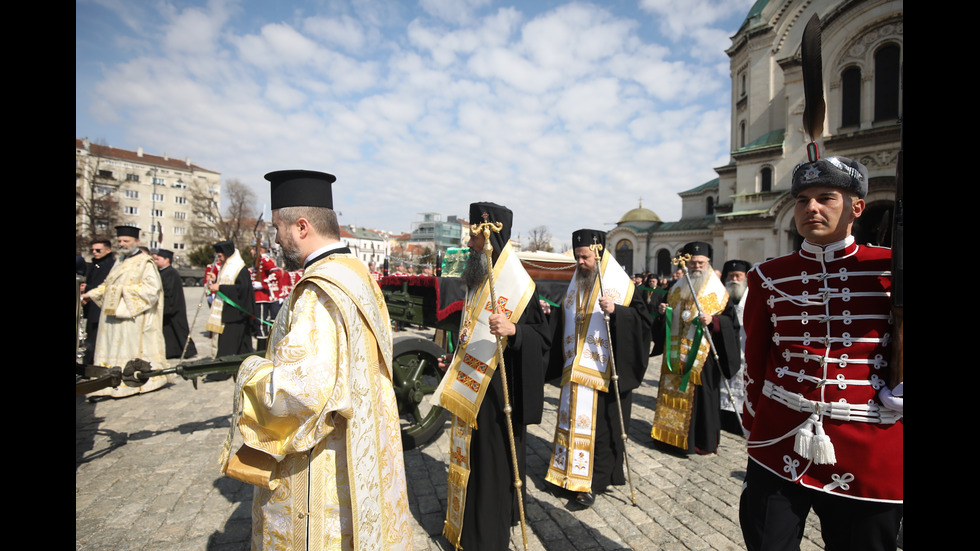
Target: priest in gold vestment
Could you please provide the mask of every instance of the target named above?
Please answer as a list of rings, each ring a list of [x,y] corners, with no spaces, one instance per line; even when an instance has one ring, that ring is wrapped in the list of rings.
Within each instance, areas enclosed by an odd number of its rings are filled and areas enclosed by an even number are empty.
[[[703,242],[693,242],[685,245],[682,252],[690,257],[686,264],[690,271],[673,285],[660,313],[665,314],[670,333],[662,364],[657,402],[651,436],[657,442],[670,445],[689,453],[716,454],[720,438],[720,395],[723,385],[722,378],[729,379],[740,367],[740,353],[737,336],[731,317],[721,315],[729,298],[728,292],[711,265],[712,246]]]
[[[130,360],[138,358],[149,362],[154,370],[167,369],[163,323],[164,300],[162,283],[158,269],[151,256],[140,251],[139,228],[132,226],[117,226],[117,247],[121,255],[103,283],[81,295],[83,302],[92,301],[101,308],[94,358],[95,365],[105,367],[124,367]],[[171,380],[170,375],[153,377],[141,386],[135,387],[122,384],[114,388],[106,388],[89,394],[89,396],[106,396],[120,398],[159,389]]]
[[[267,174],[272,186],[273,220],[288,270],[306,269],[277,318],[265,357],[251,356],[244,361],[237,377],[236,400],[237,425],[245,445],[232,461],[245,454],[258,455],[268,468],[262,481],[248,480],[256,485],[252,513],[252,549],[412,549],[412,534],[398,413],[391,381],[392,347],[389,316],[380,290],[364,265],[339,240],[339,232],[331,194],[332,175],[308,171],[280,171]]]

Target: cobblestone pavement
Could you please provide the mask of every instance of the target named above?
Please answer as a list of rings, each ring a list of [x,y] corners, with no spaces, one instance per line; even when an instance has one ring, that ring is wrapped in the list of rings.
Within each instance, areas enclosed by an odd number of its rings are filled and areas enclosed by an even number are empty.
[[[189,381],[182,381],[142,396],[93,403],[76,397],[76,549],[191,549],[240,550],[249,548],[251,487],[218,474],[217,458],[230,424],[233,381],[199,382],[197,391]],[[699,550],[743,550],[737,518],[737,504],[746,464],[743,438],[723,431],[717,456],[685,456],[656,451],[649,436],[659,375],[659,358],[652,358],[645,382],[635,393],[628,449],[637,504],[631,505],[629,486],[615,487],[598,497],[592,509],[578,510],[568,507],[569,497],[558,493],[544,479],[557,412],[558,386],[546,386],[544,421],[528,430],[528,499],[525,503],[529,549],[563,551],[572,549]],[[441,534],[446,501],[448,434],[444,431],[441,437],[420,448],[405,452],[411,512],[416,522],[414,543],[417,550],[448,550],[452,548]],[[802,550],[823,549],[815,517],[811,515]],[[203,358],[210,353],[210,345],[201,333],[207,312],[201,311],[193,335]],[[185,289],[190,319],[200,298],[199,289]],[[523,549],[520,527],[511,533],[511,549]]]

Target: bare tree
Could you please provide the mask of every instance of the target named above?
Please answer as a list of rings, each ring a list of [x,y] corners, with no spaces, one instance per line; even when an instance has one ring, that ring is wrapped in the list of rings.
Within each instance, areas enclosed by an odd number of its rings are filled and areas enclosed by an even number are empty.
[[[122,182],[115,177],[112,171],[105,169],[104,156],[107,147],[102,139],[93,144],[85,140],[84,144],[88,155],[76,156],[76,216],[78,220],[76,227],[76,247],[80,250],[94,239],[114,237],[113,228],[124,221],[118,200],[114,195],[119,189]]]
[[[195,219],[192,224],[194,244],[210,244],[220,240],[232,240],[239,250],[247,250],[253,238],[253,232],[256,222],[255,206],[256,200],[254,192],[244,184],[237,180],[230,180],[223,186],[228,206],[223,215],[220,208],[220,196],[217,190],[209,189],[200,183],[191,188],[191,204]]]
[[[551,242],[552,237],[547,227],[542,225],[530,229],[528,250],[531,251],[554,252],[554,248]]]

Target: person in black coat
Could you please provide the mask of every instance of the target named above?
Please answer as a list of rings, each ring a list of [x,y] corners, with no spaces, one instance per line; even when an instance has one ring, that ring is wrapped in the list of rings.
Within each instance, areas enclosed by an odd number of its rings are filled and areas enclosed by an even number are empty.
[[[208,323],[208,329],[219,333],[216,357],[242,354],[254,351],[251,341],[251,326],[254,296],[250,275],[233,243],[229,241],[222,241],[214,245],[218,261],[222,263],[222,267],[217,276],[217,281],[210,283],[208,287],[212,293],[219,293],[228,300],[216,300],[212,305],[212,313]],[[220,308],[220,319],[216,319],[216,308]]]
[[[92,242],[91,251],[93,257],[82,292],[96,288],[105,280],[115,263],[115,257],[112,253],[112,242],[106,239],[99,239]],[[83,305],[83,314],[86,319],[86,330],[84,363],[91,366],[94,362],[94,354],[101,309],[95,302],[89,301]]]
[[[186,303],[181,279],[179,273],[172,266],[173,252],[165,249],[158,249],[152,255],[160,273],[164,294],[163,331],[167,358],[189,358],[197,355],[195,343],[188,339],[190,332],[186,312]],[[184,353],[185,342],[188,350]]]

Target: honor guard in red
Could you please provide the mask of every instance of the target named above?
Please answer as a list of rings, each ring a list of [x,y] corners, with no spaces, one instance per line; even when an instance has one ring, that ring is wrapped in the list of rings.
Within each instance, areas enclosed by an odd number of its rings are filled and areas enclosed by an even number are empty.
[[[759,264],[748,273],[748,293],[744,311],[747,382],[743,421],[750,458],[739,512],[747,549],[798,549],[809,509],[819,515],[826,549],[895,549],[903,505],[903,418],[901,398],[896,400],[886,384],[893,334],[890,297],[891,281],[891,249],[857,244],[851,233],[853,223],[864,211],[868,185],[867,168],[845,157],[832,157],[799,164],[794,172],[791,193],[796,198],[795,223],[804,240],[800,251]]]

